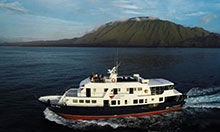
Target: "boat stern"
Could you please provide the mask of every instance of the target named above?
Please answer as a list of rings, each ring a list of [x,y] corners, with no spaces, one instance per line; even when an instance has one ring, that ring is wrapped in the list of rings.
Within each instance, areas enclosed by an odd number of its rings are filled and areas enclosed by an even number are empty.
[[[178,98],[177,103],[178,101],[181,105],[182,107],[185,103],[185,99],[187,98],[187,96],[183,94]]]

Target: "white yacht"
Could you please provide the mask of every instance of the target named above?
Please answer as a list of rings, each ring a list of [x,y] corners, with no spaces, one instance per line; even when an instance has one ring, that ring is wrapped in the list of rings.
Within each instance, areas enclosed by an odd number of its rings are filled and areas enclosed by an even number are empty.
[[[49,96],[43,96],[39,98],[39,101],[46,105],[49,109],[61,116],[65,118],[81,120],[101,119],[106,118],[134,117],[139,116],[143,116],[168,112],[172,111],[181,110],[184,103],[185,96],[174,88],[174,83],[164,79],[146,79],[142,78],[139,74],[133,74],[133,76],[119,76],[117,72],[117,67],[112,67],[114,68],[108,70],[108,76],[104,76],[100,74],[93,74],[89,77],[81,81],[78,88],[71,88],[67,90],[64,94],[59,96],[55,95]]]

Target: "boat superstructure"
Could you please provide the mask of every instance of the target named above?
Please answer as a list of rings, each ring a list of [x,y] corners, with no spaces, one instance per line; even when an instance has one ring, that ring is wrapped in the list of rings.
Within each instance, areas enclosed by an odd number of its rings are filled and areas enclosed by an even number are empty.
[[[164,79],[146,79],[142,78],[139,74],[133,74],[133,76],[119,76],[117,72],[117,66],[108,70],[108,76],[104,76],[100,74],[93,74],[87,78],[81,81],[78,88],[71,88],[66,91],[63,95],[57,96],[44,96],[39,98],[39,100],[46,105],[49,109],[62,116],[66,118],[77,119],[86,119],[84,120],[92,119],[111,118],[133,116],[141,116],[155,114],[177,110],[181,109],[184,102],[184,95],[178,91],[174,87],[174,83]]]

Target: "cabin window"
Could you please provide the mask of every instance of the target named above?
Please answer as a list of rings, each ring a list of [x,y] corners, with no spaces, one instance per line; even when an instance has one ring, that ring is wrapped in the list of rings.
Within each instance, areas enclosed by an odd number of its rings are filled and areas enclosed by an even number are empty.
[[[93,92],[96,92],[96,89],[94,87]]]
[[[84,103],[84,100],[79,100],[79,103]]]
[[[134,88],[134,91],[136,91],[136,88]]]
[[[147,99],[145,99],[145,103],[147,103]]]
[[[136,104],[138,103],[138,100],[133,100],[133,103]]]
[[[120,100],[118,100],[118,105],[120,105]]]
[[[84,102],[89,103],[90,103],[90,100],[87,100]]]
[[[118,91],[120,92],[121,90],[119,87]]]
[[[106,88],[105,87],[104,92],[107,92],[108,90],[108,88]]]
[[[109,107],[109,100],[105,100],[103,101],[104,107]]]
[[[129,91],[129,88],[127,88],[127,91]]]
[[[150,99],[153,101],[154,101],[154,98]]]
[[[116,105],[116,101],[114,100],[112,101],[111,102],[112,105]]]
[[[74,99],[73,98],[73,103],[78,103],[78,100]]]
[[[174,89],[174,85],[170,85],[169,88],[169,90]]]
[[[174,89],[174,85],[168,85],[170,86],[165,86],[164,90],[165,89],[166,90],[170,90]]]
[[[151,88],[151,93],[152,95],[156,95],[156,88],[151,87],[153,88]]]
[[[118,94],[118,89],[116,88],[113,89],[113,94]]]
[[[159,101],[163,101],[163,97],[161,97],[160,96]]]
[[[92,103],[96,103],[97,101],[96,100],[92,100]]]
[[[139,103],[143,103],[143,99],[141,99],[140,98]]]
[[[142,91],[142,88],[140,87],[139,86],[138,91]]]
[[[77,90],[73,89],[69,90],[68,90],[66,94],[67,97],[77,97]]]
[[[125,100],[125,104],[127,104],[127,100]]]
[[[151,91],[151,94],[154,95],[159,95],[163,93],[166,87],[167,86],[163,86],[161,87],[150,87]]]

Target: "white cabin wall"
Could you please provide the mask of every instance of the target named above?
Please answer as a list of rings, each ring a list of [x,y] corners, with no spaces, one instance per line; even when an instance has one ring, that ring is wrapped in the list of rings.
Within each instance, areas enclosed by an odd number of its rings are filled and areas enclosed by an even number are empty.
[[[85,84],[85,85],[82,90],[81,93],[78,94],[78,96],[82,97],[86,97],[86,88],[90,88],[91,90],[91,96],[94,97],[103,97],[105,94],[104,89],[107,88],[111,91],[112,89],[117,88],[121,90],[117,92],[119,93],[117,94],[121,94],[121,93],[125,94],[125,93],[129,94],[129,91],[127,91],[127,88],[133,88],[137,90],[134,90],[134,94],[143,95],[143,96],[146,95],[151,95],[151,93],[150,89],[147,84],[142,84],[138,82],[126,83],[122,82],[124,83],[91,83]],[[142,91],[138,91],[138,88],[142,88]],[[146,93],[144,92],[145,90],[146,88],[148,92]],[[112,94],[113,94],[113,92],[109,92]],[[95,93],[94,91],[95,88]]]

